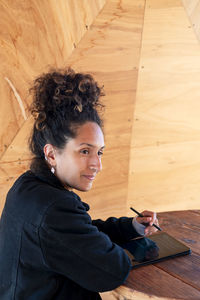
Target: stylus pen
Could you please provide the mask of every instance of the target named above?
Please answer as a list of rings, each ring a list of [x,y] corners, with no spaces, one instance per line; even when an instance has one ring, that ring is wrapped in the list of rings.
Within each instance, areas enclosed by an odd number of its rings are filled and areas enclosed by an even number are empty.
[[[140,213],[136,210],[134,208],[130,207],[130,209],[136,213],[139,217],[146,217]],[[158,226],[155,224],[151,225],[153,226],[159,230],[160,231],[162,231],[162,229]]]

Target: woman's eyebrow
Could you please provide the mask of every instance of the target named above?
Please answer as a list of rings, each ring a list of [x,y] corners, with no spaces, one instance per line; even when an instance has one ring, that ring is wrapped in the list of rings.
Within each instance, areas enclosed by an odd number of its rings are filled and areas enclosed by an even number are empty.
[[[93,147],[94,149],[95,146],[91,144],[87,143],[81,143],[80,146],[85,145],[90,146],[88,147]],[[104,149],[105,147],[105,145],[100,148],[100,149]]]

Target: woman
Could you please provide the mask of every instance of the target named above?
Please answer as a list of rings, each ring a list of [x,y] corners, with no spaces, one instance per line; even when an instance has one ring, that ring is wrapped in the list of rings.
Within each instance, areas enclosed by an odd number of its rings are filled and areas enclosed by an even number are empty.
[[[92,221],[88,213],[89,206],[80,199],[72,190],[89,191],[97,174],[101,169],[101,158],[104,148],[104,138],[102,130],[102,122],[97,108],[102,106],[99,99],[102,94],[102,90],[90,75],[75,73],[71,68],[64,71],[47,73],[35,80],[33,90],[33,99],[32,112],[35,117],[35,121],[30,143],[30,148],[34,156],[29,170],[18,178],[8,193],[0,224],[0,300],[44,300],[101,299],[99,292],[111,290],[122,284],[127,277],[131,268],[131,263],[129,257],[119,245],[133,238],[154,230],[152,226],[153,222],[157,222],[156,215],[152,212],[142,212],[146,217],[134,219],[123,217],[118,219],[112,217],[105,221],[99,220]],[[139,224],[146,222],[146,226]]]

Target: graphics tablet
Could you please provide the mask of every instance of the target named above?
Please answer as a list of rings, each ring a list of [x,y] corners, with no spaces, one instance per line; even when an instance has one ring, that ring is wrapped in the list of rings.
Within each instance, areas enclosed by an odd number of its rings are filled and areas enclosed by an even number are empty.
[[[135,268],[146,265],[155,263],[167,259],[183,255],[191,254],[191,249],[170,235],[165,232],[158,232],[158,233],[151,235],[147,238],[145,237],[134,239],[123,245],[122,246],[128,255],[131,260],[133,268]]]

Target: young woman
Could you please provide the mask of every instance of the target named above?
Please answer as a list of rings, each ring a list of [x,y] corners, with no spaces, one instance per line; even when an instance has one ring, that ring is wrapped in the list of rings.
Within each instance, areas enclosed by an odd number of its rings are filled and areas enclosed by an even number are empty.
[[[101,299],[99,292],[111,290],[122,284],[127,277],[131,268],[130,259],[120,246],[120,244],[140,235],[149,233],[155,229],[152,224],[157,221],[155,213],[146,211],[142,213],[146,217],[134,219],[123,217],[119,219],[112,217],[105,221],[99,220],[92,220],[88,214],[89,206],[83,202],[73,190],[86,191],[90,190],[97,174],[101,169],[101,158],[104,148],[104,136],[102,130],[102,122],[98,110],[101,105],[99,98],[102,94],[102,90],[90,75],[77,73],[70,69],[62,71],[55,71],[45,74],[34,81],[32,112],[35,118],[34,126],[30,141],[30,148],[34,156],[30,170],[19,177],[8,193],[0,224],[0,300],[58,300]],[[139,223],[147,223],[146,227]]]

